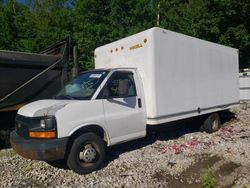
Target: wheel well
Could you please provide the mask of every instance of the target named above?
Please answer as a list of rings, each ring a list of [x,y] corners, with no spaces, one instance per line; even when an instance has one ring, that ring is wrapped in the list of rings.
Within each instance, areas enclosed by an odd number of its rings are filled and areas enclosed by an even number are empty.
[[[105,133],[102,127],[101,127],[97,125],[87,125],[89,126],[85,126],[79,129],[73,133],[70,137],[76,138],[77,137],[84,133],[88,132],[92,132],[96,134],[102,138],[104,139]]]
[[[106,145],[107,145],[108,139],[103,128],[97,125],[87,125],[89,126],[85,126],[79,129],[72,134],[69,138],[69,140],[67,146],[65,159],[67,157],[70,151],[70,149],[72,145],[74,140],[81,135],[85,133],[90,132],[97,134],[99,137],[103,139]]]

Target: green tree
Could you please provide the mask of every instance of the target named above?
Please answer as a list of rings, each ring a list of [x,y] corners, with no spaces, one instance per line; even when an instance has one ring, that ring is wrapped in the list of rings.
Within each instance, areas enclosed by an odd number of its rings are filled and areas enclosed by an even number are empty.
[[[126,1],[116,0],[107,1],[101,0],[87,0],[83,1],[77,1],[74,7],[73,11],[74,27],[73,31],[74,33],[74,37],[83,54],[84,54],[81,59],[83,69],[88,69],[93,68],[94,64],[93,60],[94,54],[94,49],[97,47],[124,37],[149,28],[153,26],[155,21],[153,17],[154,7],[154,2],[147,0],[138,0],[140,1],[130,0]]]
[[[33,20],[35,20],[35,23],[33,25],[35,31],[35,35],[32,39],[36,44],[36,50],[43,48],[44,48],[50,44],[58,40],[60,40],[68,36],[72,35],[72,24],[71,9],[68,5],[66,0],[34,0],[28,2],[28,7],[29,5],[31,11]]]
[[[74,27],[73,28],[74,37],[80,49],[81,53],[80,59],[81,67],[86,70],[87,69],[93,68],[93,64],[94,50],[96,47],[106,43],[109,41],[107,36],[108,36],[110,29],[108,21],[108,17],[110,13],[110,9],[109,6],[108,1],[102,0],[86,0],[84,1],[77,1],[74,7],[73,12]]]
[[[43,48],[56,41],[64,38],[70,35],[73,36],[80,49],[80,62],[83,69],[89,69],[93,67],[94,48],[149,28],[157,25],[157,15],[159,12],[160,18],[160,27],[207,40],[240,49],[240,68],[250,66],[250,0],[212,0],[208,1],[204,0],[129,0],[125,1],[119,0],[83,0],[26,0],[24,4],[14,0],[2,0],[0,3],[0,48],[4,49],[26,51],[38,51]]]
[[[0,32],[1,30],[0,35],[0,49],[10,49],[9,42],[11,41],[12,37],[10,33],[11,28],[10,28],[9,24],[8,19],[4,11],[4,7],[0,6]]]
[[[0,47],[4,49],[23,51],[37,51],[48,46],[50,44],[56,41],[66,37],[72,34],[72,30],[71,9],[68,5],[66,0],[46,0],[42,1],[38,0],[27,1],[25,4],[16,2],[17,1],[13,0],[1,4],[1,14],[0,12],[1,29],[0,40],[1,38]]]
[[[240,53],[240,68],[246,67],[250,65],[250,33],[249,35],[250,19],[250,1],[248,0],[239,1],[233,0],[213,0],[209,1],[203,0],[161,0],[160,3],[161,7],[160,10],[161,16],[161,20],[160,25],[165,28],[210,41],[233,47],[239,49]]]
[[[208,2],[208,7],[212,14],[219,20],[218,23],[220,30],[219,36],[218,37],[218,41],[214,41],[216,42],[239,49],[240,55],[240,66],[241,68],[250,66],[250,9],[250,0],[240,0],[242,1],[234,0],[224,0],[222,1],[218,0],[214,0]]]

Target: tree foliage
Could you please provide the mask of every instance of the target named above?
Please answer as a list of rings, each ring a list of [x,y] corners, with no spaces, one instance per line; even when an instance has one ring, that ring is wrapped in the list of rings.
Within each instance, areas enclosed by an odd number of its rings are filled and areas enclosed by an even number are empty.
[[[72,36],[76,42],[80,50],[80,61],[82,69],[88,69],[93,68],[93,63],[94,49],[97,47],[124,37],[157,25],[157,15],[160,15],[159,24],[160,27],[189,35],[210,41],[240,49],[240,67],[242,68],[250,66],[250,0],[212,0],[208,1],[204,0],[129,0],[125,1],[121,0],[40,0],[0,0],[0,49],[14,50],[35,52],[47,46],[57,40],[63,39],[68,36]]]

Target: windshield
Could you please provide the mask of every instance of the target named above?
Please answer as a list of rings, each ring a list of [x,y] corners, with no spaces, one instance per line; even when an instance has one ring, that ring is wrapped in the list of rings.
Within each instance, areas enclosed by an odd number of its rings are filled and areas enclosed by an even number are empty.
[[[58,99],[91,99],[96,90],[108,73],[108,71],[88,71],[90,72],[85,72],[81,74],[74,79],[69,82],[56,96],[55,98]]]

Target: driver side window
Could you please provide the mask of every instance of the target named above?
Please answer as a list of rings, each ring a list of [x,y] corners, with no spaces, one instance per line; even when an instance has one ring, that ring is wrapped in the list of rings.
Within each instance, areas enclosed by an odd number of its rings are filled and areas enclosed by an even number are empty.
[[[117,71],[111,76],[104,89],[102,93],[102,98],[123,98],[136,96],[136,89],[132,72],[125,71],[121,72],[122,71]]]

